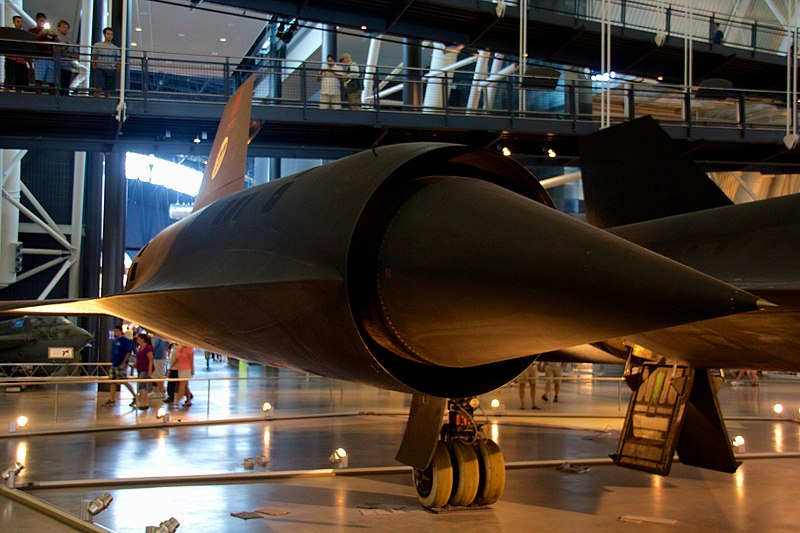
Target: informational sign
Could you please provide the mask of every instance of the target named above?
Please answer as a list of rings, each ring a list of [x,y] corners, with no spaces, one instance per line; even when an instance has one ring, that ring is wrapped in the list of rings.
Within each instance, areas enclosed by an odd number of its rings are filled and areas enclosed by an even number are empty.
[[[49,347],[48,350],[48,359],[74,359],[74,347]]]

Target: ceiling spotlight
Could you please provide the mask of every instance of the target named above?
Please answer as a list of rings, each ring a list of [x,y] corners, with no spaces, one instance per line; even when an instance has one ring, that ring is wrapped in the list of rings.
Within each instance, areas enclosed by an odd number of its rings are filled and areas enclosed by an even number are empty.
[[[141,32],[143,31],[142,28],[137,26],[136,28],[135,26],[135,31],[137,32]]]
[[[344,468],[348,467],[349,457],[345,449],[340,447],[332,452],[329,458],[330,463],[336,465],[340,468]]]
[[[664,76],[658,76],[657,79],[658,81],[662,81],[664,80]]]
[[[495,398],[491,400],[490,405],[493,409],[496,409],[500,407],[500,403],[499,399]]]
[[[113,496],[107,492],[98,496],[91,500],[83,500],[81,510],[81,519],[88,522],[92,522],[94,516],[107,509],[113,500]]]
[[[273,407],[271,403],[269,402],[264,402],[261,407],[262,412],[267,416],[271,415],[271,414]]]
[[[558,155],[557,154],[554,149],[548,149],[547,152],[548,157],[550,158],[554,158]]]
[[[222,42],[226,42],[228,40],[224,37],[222,37],[218,39],[220,40],[218,41]]]
[[[147,528],[148,532],[152,531],[152,533],[173,533],[177,530],[180,525],[179,521],[173,517],[160,523],[158,527],[151,526]]]
[[[201,143],[201,139],[199,135],[197,135],[193,140],[194,143],[197,144]]]
[[[182,38],[186,36],[186,34],[184,33],[179,33],[178,36]]]
[[[773,407],[773,411],[774,413],[779,415],[783,413],[784,409],[783,405],[780,403],[776,403]]]
[[[511,155],[511,150],[507,147],[503,147],[501,151],[503,155],[507,157]]]
[[[368,27],[365,25],[363,25],[359,27],[361,28],[359,29],[363,30],[367,30]]]
[[[131,46],[134,47],[138,46],[138,43],[134,42],[131,42]]]
[[[1,473],[0,477],[5,481],[8,488],[14,488],[16,476],[24,469],[24,465],[21,462],[17,461]]]
[[[740,447],[744,445],[745,444],[745,440],[741,435],[737,435],[733,440],[733,444],[738,447]]]

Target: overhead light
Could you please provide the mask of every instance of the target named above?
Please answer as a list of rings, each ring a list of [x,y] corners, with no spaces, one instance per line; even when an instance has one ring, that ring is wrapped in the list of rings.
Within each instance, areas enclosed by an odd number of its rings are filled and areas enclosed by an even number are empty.
[[[91,500],[83,500],[81,510],[81,519],[88,522],[93,522],[93,517],[107,509],[113,500],[113,496],[107,492],[98,496]]]
[[[784,409],[783,405],[780,403],[776,403],[773,407],[773,411],[774,413],[779,415],[783,413]]]
[[[359,29],[363,30],[367,30],[368,27],[365,25],[363,25],[359,27],[361,28]]]
[[[547,152],[548,157],[550,158],[554,158],[558,155],[557,154],[554,149],[548,149]]]
[[[5,470],[0,475],[5,482],[8,488],[15,488],[15,481],[16,477],[25,467],[21,462],[17,461],[11,465]]]
[[[739,447],[745,444],[745,440],[741,435],[737,435],[733,440],[733,444],[738,447]]]
[[[491,408],[496,409],[500,407],[500,400],[496,398],[495,398],[491,400],[490,404]]]
[[[218,41],[222,42],[226,42],[228,40],[224,37],[222,37],[218,39],[220,40]]]
[[[143,31],[142,28],[137,26],[135,29],[136,32],[141,32]]]
[[[349,457],[345,449],[340,447],[332,452],[329,458],[330,463],[336,465],[340,468],[344,468],[348,467]]]
[[[503,155],[507,157],[511,155],[511,150],[507,147],[503,147],[501,151]]]
[[[664,77],[662,76],[658,76],[657,79],[659,81],[663,81],[664,79]]]
[[[199,135],[197,135],[193,140],[194,143],[197,144],[198,144],[202,142]]]
[[[179,521],[173,517],[167,520],[160,523],[158,527],[151,526],[147,528],[147,532],[158,533],[173,533],[177,530],[180,525]]]
[[[131,46],[134,47],[138,46],[139,45],[135,42],[131,42]]]
[[[264,402],[261,407],[262,412],[267,416],[271,416],[273,407],[271,403],[269,402]]]
[[[184,37],[187,35],[184,33],[179,33],[178,36],[180,37]]]

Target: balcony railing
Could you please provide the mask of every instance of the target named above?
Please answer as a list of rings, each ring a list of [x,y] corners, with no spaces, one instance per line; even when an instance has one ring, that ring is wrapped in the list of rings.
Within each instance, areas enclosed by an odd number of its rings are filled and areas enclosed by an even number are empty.
[[[578,123],[597,123],[600,119],[600,92],[604,82],[591,80],[581,71],[530,66],[526,77],[516,74],[516,64],[499,56],[486,56],[462,69],[435,71],[394,66],[360,66],[363,83],[359,112],[381,113],[386,112],[436,116],[477,118],[498,117],[512,122],[503,127],[512,128],[514,119],[531,119]],[[127,54],[124,101],[140,102],[145,114],[153,102],[225,102],[247,76],[257,76],[253,106],[320,109],[320,64],[309,61],[281,60],[262,57],[223,58],[134,51]],[[609,81],[611,123],[617,123],[650,114],[662,124],[775,131],[783,131],[787,120],[787,93],[731,87],[707,82],[698,86],[686,87],[653,82],[633,81],[620,77]],[[4,89],[40,94],[42,99],[88,98],[96,95],[94,74],[90,80],[83,75],[74,79],[69,89],[61,86],[57,75],[52,88],[36,87],[32,84]],[[53,59],[56,73],[64,63],[87,74],[90,54],[82,53],[65,60],[57,52]],[[341,113],[349,112],[343,83],[340,96]],[[121,92],[117,89],[110,96],[121,99]]]

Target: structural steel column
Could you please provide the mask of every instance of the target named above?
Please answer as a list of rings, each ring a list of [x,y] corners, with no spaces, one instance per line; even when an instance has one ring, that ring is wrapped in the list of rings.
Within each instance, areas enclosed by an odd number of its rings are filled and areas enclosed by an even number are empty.
[[[102,278],[101,295],[106,296],[121,293],[123,287],[125,240],[126,199],[127,187],[125,172],[125,154],[113,152],[105,154],[105,189],[103,227],[102,258]],[[103,316],[100,320],[98,335],[101,348],[100,352],[104,361],[110,360],[110,343],[104,337],[113,326],[113,320]]]
[[[412,106],[416,109],[421,103],[421,50],[419,41],[415,39],[403,38],[403,62],[407,69],[407,73],[403,91],[403,102],[405,107]]]
[[[325,63],[327,56],[330,55],[338,59],[337,38],[337,34],[334,26],[330,25],[322,25],[321,63]]]
[[[81,283],[80,296],[93,298],[100,296],[100,274],[102,226],[103,172],[103,154],[96,152],[89,152],[87,156],[87,163],[85,181],[84,222],[85,233],[81,253]],[[97,317],[80,317],[79,325],[96,336],[88,354],[87,362],[98,362],[101,347],[107,343],[104,332],[100,333]]]

